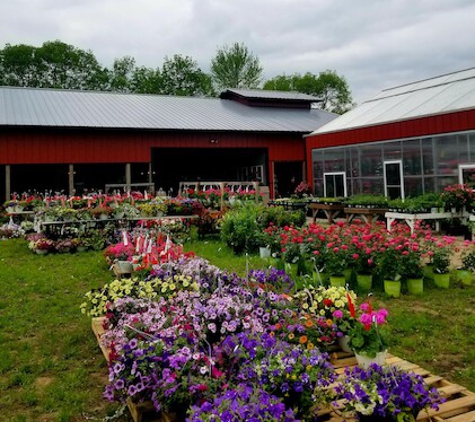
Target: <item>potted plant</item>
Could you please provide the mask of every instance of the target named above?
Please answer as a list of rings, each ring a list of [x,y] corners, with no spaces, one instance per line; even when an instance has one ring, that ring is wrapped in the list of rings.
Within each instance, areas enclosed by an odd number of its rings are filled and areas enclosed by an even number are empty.
[[[449,248],[441,246],[435,248],[431,253],[431,259],[433,271],[434,282],[437,287],[444,288],[449,288],[450,275],[449,271],[450,263]]]
[[[36,253],[40,255],[44,255],[49,253],[54,247],[54,242],[47,238],[43,237],[33,241],[30,245],[30,249],[31,249]]]
[[[376,259],[377,259],[377,270],[379,274],[384,281],[384,289],[386,294],[390,297],[399,297],[401,290],[401,269],[400,260],[401,250],[397,248],[397,245],[393,244],[380,249]]]
[[[359,365],[363,367],[367,367],[372,363],[384,364],[387,351],[387,342],[385,332],[386,319],[388,314],[387,310],[383,308],[378,310],[374,310],[369,302],[362,303],[359,308],[361,314],[357,316],[355,308],[350,298],[349,308],[351,316],[356,320],[348,332],[349,340],[349,346],[354,352]]]
[[[330,242],[326,251],[325,259],[325,269],[330,278],[330,282],[331,286],[336,287],[344,287],[346,283],[345,275],[345,271],[348,267],[347,258],[347,252],[339,246],[335,246],[332,242]]]
[[[465,285],[471,285],[473,281],[473,273],[475,269],[475,250],[465,250],[461,255],[461,260],[462,266],[457,269],[457,277],[458,281]]]
[[[406,250],[401,253],[401,276],[405,279],[408,291],[410,294],[418,295],[423,293],[423,277],[424,275],[422,257],[418,242],[413,242]]]
[[[342,406],[339,410],[346,414],[351,412],[356,415],[359,421],[367,421],[392,422],[401,421],[414,422],[419,412],[428,408],[438,409],[438,404],[444,401],[435,388],[428,387],[420,375],[404,371],[396,367],[373,364],[368,368],[364,369],[358,367],[346,368],[344,378],[335,388],[337,394],[342,400]]]

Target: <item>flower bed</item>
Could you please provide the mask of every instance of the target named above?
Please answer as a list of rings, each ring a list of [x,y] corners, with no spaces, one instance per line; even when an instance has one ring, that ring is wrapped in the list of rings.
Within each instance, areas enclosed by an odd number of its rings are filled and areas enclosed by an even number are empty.
[[[104,395],[110,400],[139,403],[149,400],[157,411],[176,413],[178,420],[215,420],[217,414],[224,420],[233,421],[256,418],[272,421],[314,421],[317,411],[329,405],[337,397],[330,387],[336,380],[336,373],[325,350],[354,323],[351,307],[356,295],[343,289],[317,289],[298,292],[285,272],[274,269],[253,272],[245,279],[222,271],[201,259],[181,256],[153,266],[151,273],[145,280],[124,280],[111,282],[99,294],[88,292],[83,311],[95,316],[104,311],[106,332],[101,338],[103,347],[110,350],[109,382]]]

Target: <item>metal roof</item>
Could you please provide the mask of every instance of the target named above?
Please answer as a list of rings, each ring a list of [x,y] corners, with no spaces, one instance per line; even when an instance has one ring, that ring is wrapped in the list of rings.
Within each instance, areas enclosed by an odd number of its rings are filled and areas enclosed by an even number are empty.
[[[288,91],[259,90],[239,89],[232,89],[228,88],[220,95],[224,95],[227,93],[233,93],[239,96],[249,98],[262,99],[285,100],[301,101],[310,102],[321,102],[321,100],[317,97],[298,92]]]
[[[412,119],[420,117],[443,114],[475,108],[475,68],[464,70],[384,90],[372,99],[363,103],[359,106],[314,131],[311,135],[338,131]]]
[[[256,108],[240,104],[235,101],[212,98],[205,98],[115,93],[106,92],[0,87],[0,126],[31,126],[54,127],[177,130],[241,131],[284,132],[300,132],[307,133],[334,119],[337,115],[316,109],[297,109],[269,107]]]

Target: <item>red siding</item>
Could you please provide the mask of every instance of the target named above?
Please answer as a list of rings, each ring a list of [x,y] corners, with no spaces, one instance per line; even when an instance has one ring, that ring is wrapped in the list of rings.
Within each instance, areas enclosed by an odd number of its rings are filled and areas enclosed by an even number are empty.
[[[379,141],[418,137],[446,133],[470,130],[475,129],[475,110],[470,110],[433,116],[423,117],[415,119],[366,127],[310,136],[306,140],[306,157],[308,165],[307,168],[307,180],[313,185],[312,150],[314,149]]]
[[[232,133],[186,132],[117,131],[55,130],[31,129],[15,130],[11,129],[0,134],[0,164],[108,163],[149,162],[151,158],[151,148],[213,148],[217,149],[226,148],[268,148],[269,161],[303,161],[305,157],[304,142],[301,134],[290,134],[286,135],[276,134],[243,133],[237,132]],[[211,139],[219,140],[217,144],[210,144]]]

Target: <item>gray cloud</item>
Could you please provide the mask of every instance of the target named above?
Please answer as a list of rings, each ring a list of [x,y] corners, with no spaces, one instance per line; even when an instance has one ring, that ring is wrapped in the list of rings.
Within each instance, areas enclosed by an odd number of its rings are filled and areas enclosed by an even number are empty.
[[[83,49],[91,50],[103,65],[110,66],[115,58],[132,55],[140,66],[159,67],[166,55],[185,54],[192,56],[204,70],[208,70],[210,61],[218,46],[243,41],[260,59],[267,78],[284,73],[317,72],[331,68],[346,77],[357,102],[361,102],[385,88],[444,73],[474,66],[475,36],[475,3],[471,0],[359,0],[238,0],[33,0],[20,0],[0,3],[0,45],[24,43],[39,46],[45,41],[58,39]]]

